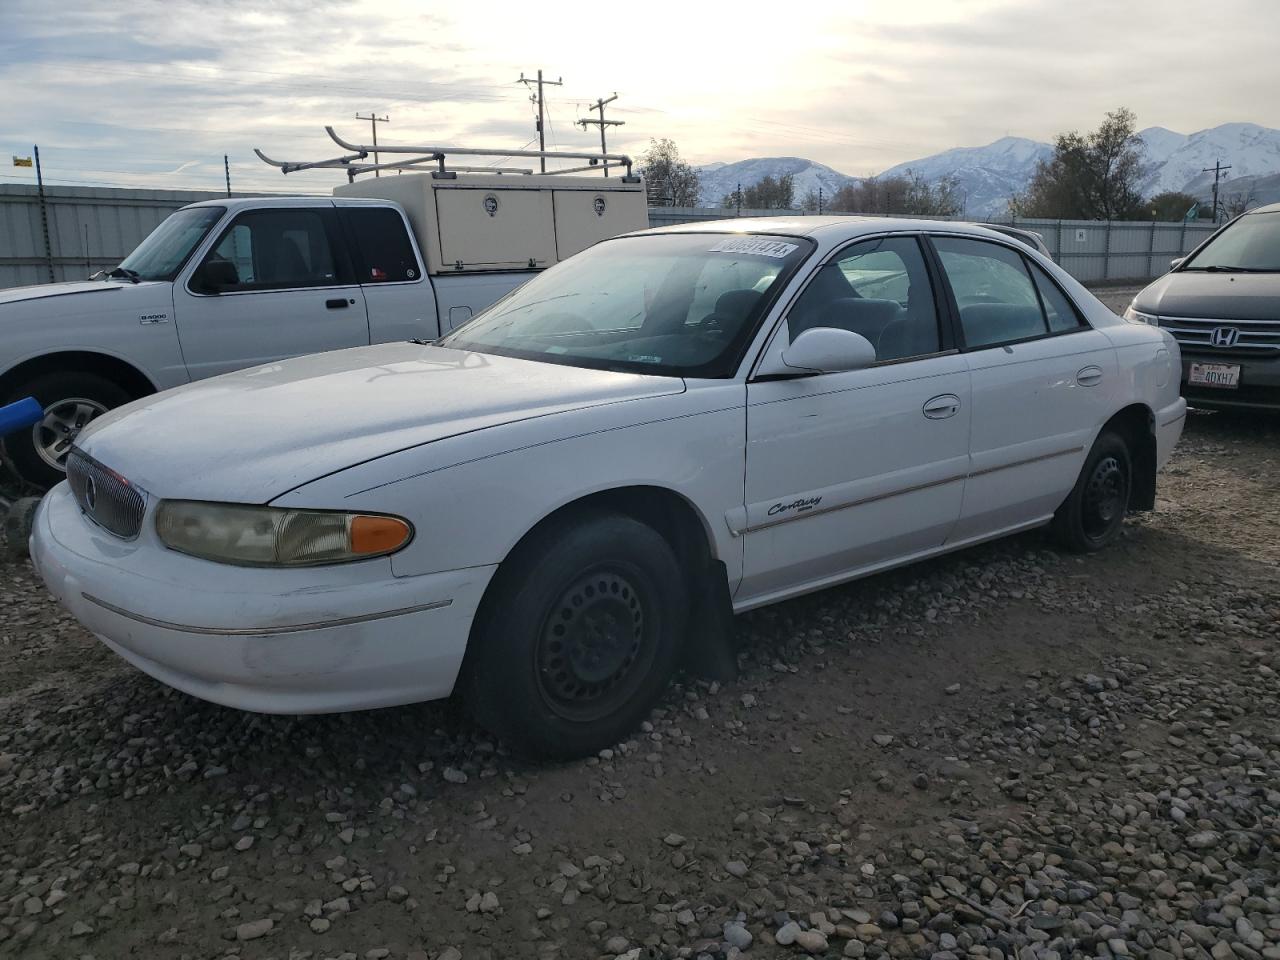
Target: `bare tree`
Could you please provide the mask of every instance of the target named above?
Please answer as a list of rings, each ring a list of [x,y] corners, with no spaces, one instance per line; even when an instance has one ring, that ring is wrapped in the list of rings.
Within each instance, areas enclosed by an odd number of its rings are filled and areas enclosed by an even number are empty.
[[[694,207],[698,205],[701,185],[698,172],[689,164],[681,160],[677,145],[669,138],[657,139],[651,138],[648,150],[639,159],[639,168],[648,185],[650,205],[685,207]]]
[[[1232,218],[1245,212],[1257,202],[1254,194],[1253,185],[1249,184],[1248,188],[1242,192],[1234,192],[1230,195],[1220,200],[1222,211],[1227,218]]]
[[[794,179],[792,174],[783,174],[776,178],[768,174],[755,184],[741,190],[741,206],[750,209],[792,209],[794,201]],[[735,190],[723,197],[722,207],[739,207],[739,191]]]

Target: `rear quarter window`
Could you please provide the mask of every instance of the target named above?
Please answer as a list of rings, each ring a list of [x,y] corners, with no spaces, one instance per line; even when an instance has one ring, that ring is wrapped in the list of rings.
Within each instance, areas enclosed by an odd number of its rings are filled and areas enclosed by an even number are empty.
[[[420,279],[421,271],[403,219],[398,211],[387,207],[364,208],[340,208],[352,244],[358,282],[363,285],[397,282],[412,282]]]

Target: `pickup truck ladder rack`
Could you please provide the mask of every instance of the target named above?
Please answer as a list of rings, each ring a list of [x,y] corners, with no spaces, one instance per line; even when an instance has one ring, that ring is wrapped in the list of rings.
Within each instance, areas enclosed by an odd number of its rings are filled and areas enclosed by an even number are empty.
[[[639,182],[639,178],[632,174],[632,159],[628,155],[593,152],[518,150],[380,144],[375,148],[378,154],[409,154],[409,159],[379,163],[358,163],[375,152],[374,146],[354,143],[342,139],[331,126],[325,126],[326,131],[332,140],[349,153],[338,157],[316,161],[276,161],[255,148],[256,155],[267,164],[277,167],[285,174],[308,169],[327,168],[345,169],[350,182],[359,174],[388,169],[411,169],[423,164],[436,163],[439,168],[431,173],[436,178],[451,179],[459,172],[530,175],[531,169],[514,169],[489,166],[445,165],[448,156],[477,156],[589,160],[589,165],[547,171],[547,175],[574,173],[598,169],[601,162],[611,161],[619,163],[627,169],[622,182]]]

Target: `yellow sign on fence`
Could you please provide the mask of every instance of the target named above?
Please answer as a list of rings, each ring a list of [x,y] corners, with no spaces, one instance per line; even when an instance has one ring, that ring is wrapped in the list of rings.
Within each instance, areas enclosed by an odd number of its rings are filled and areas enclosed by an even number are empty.
[[[33,165],[32,157],[21,157],[14,155],[12,158],[13,166],[18,167],[32,167]]]

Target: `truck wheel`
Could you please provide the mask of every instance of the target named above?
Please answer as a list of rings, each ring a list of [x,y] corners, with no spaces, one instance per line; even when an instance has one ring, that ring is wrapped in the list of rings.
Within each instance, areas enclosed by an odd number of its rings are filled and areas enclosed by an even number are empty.
[[[68,371],[46,373],[16,386],[2,402],[9,403],[31,395],[45,408],[45,417],[33,427],[8,436],[3,440],[5,453],[21,478],[36,487],[46,490],[65,477],[65,459],[73,442],[88,422],[110,409],[128,402],[132,398],[123,388],[99,375],[87,372]]]
[[[1132,466],[1127,444],[1118,434],[1109,431],[1101,434],[1091,449],[1073,490],[1055,514],[1051,530],[1060,544],[1072,553],[1087,553],[1101,550],[1118,536],[1127,510],[1132,483]]]
[[[476,619],[464,668],[463,692],[472,715],[522,755],[560,761],[590,755],[622,739],[639,724],[665,687],[676,665],[689,600],[678,559],[668,542],[651,527],[624,515],[593,511],[539,531],[522,543],[501,567]]]

